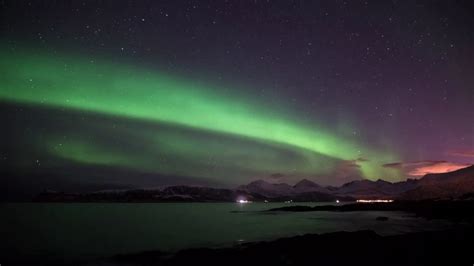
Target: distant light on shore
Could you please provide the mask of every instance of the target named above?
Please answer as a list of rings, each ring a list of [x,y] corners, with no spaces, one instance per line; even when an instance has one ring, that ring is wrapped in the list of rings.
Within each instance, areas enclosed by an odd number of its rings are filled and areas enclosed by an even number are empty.
[[[250,203],[252,202],[244,199],[240,199],[236,201],[238,202],[237,203],[245,204],[246,203]]]
[[[393,200],[382,199],[368,200],[360,199],[355,202],[362,203],[386,203],[393,202]]]

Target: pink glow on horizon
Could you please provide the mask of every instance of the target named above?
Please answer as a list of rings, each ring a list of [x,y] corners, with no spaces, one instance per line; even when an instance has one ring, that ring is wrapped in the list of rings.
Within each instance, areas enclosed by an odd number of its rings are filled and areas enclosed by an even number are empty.
[[[448,162],[440,162],[438,163],[434,163],[434,164],[417,167],[409,171],[408,173],[410,176],[421,177],[427,174],[434,173],[443,173],[455,171],[466,167],[470,166],[469,164],[465,164]]]

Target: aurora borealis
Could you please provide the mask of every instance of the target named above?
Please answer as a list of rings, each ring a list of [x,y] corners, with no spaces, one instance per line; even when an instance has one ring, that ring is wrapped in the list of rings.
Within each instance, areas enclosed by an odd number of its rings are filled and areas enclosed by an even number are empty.
[[[251,101],[249,97],[242,96],[220,95],[219,91],[156,73],[143,74],[145,70],[139,70],[132,67],[120,67],[97,62],[93,64],[71,58],[55,61],[53,56],[37,56],[26,54],[25,59],[3,55],[2,72],[8,73],[0,97],[8,101],[110,115],[131,119],[139,119],[157,123],[165,123],[197,130],[207,131],[211,134],[227,134],[234,138],[248,138],[248,141],[258,141],[270,145],[285,145],[301,154],[312,165],[324,164],[324,160],[314,159],[319,156],[327,159],[354,160],[360,157],[376,157],[387,161],[394,160],[393,156],[383,154],[336,136],[306,122],[299,122],[296,116],[274,113],[275,108]],[[218,158],[229,156],[228,160],[242,164],[232,156],[238,156],[247,160],[244,155],[254,156],[260,152],[248,148],[242,149],[235,145],[212,141],[208,144],[193,140],[192,136],[181,137],[175,134],[163,134],[159,131],[151,131],[143,132],[136,130],[129,133],[136,138],[147,139],[151,146],[147,149],[165,150],[172,154],[180,154],[186,157],[203,157],[209,152]],[[80,162],[135,167],[141,168],[143,164],[148,165],[149,172],[164,167],[159,165],[149,167],[155,163],[145,159],[136,159],[113,149],[100,149],[97,145],[78,139],[69,139],[59,148],[48,147],[49,151],[59,156]],[[362,170],[367,178],[377,178],[381,173],[380,160],[376,164],[363,162]],[[271,174],[273,167],[258,162],[256,166],[250,168]],[[279,169],[282,162],[276,163],[273,172],[285,172],[285,169]],[[278,156],[278,154],[261,154],[264,162],[266,157]],[[302,174],[312,174],[304,170],[307,166],[296,171]],[[317,167],[311,167],[314,174],[319,172]],[[248,168],[250,161],[240,167]],[[54,141],[59,142],[53,139],[48,142],[53,146]]]
[[[352,28],[339,25],[339,21],[325,13],[344,12],[338,4],[313,5],[314,14],[307,13],[303,7],[295,6],[296,18],[308,23],[288,22],[282,4],[271,13],[264,4],[257,4],[249,16],[241,13],[249,7],[213,3],[206,8],[194,3],[182,10],[177,4],[163,3],[147,8],[131,7],[132,17],[118,10],[105,14],[106,7],[92,7],[85,4],[66,8],[58,17],[50,16],[47,5],[34,7],[45,19],[38,19],[23,5],[5,4],[18,17],[6,16],[0,56],[0,97],[2,116],[8,130],[2,133],[2,167],[6,176],[20,176],[24,179],[51,176],[62,182],[147,186],[178,183],[195,184],[207,183],[232,186],[260,178],[283,177],[276,181],[293,182],[302,178],[309,178],[326,185],[340,184],[360,178],[396,181],[405,179],[413,169],[386,166],[396,163],[439,160],[448,166],[469,164],[471,157],[452,154],[466,154],[473,150],[472,105],[472,77],[467,70],[472,64],[464,54],[472,55],[472,32],[466,37],[465,28],[458,27],[456,33],[442,39],[444,26],[431,21],[433,28],[429,34],[414,26],[399,39],[394,38],[397,26],[387,24],[394,19],[401,25],[412,18],[400,16],[409,6],[403,5],[386,19],[376,15]],[[430,37],[430,51],[405,42]],[[253,18],[261,18],[266,22],[252,30]],[[245,33],[232,26],[236,20],[249,32]],[[213,38],[198,37],[204,27]],[[69,14],[77,19],[58,25]],[[449,9],[443,16],[456,22]],[[378,20],[380,30],[368,29]],[[327,25],[336,25],[334,32],[327,32]],[[347,21],[358,20],[351,15],[344,15]],[[353,7],[372,14],[362,6]],[[427,12],[425,20],[432,21]]]
[[[37,107],[84,113],[88,116],[103,115],[126,121],[119,125],[106,125],[92,122],[80,123],[88,133],[77,134],[69,129],[55,130],[46,134],[43,139],[34,143],[41,153],[77,163],[127,168],[150,173],[208,178],[225,183],[225,178],[264,177],[276,173],[301,178],[305,176],[330,175],[341,161],[353,161],[363,157],[371,157],[377,160],[359,162],[363,177],[375,179],[381,175],[396,177],[397,170],[382,168],[382,162],[395,160],[394,156],[349,141],[299,119],[289,111],[278,114],[273,107],[252,100],[250,96],[223,94],[217,90],[187,81],[129,66],[119,66],[98,62],[91,63],[77,58],[41,55],[23,52],[23,56],[3,55],[1,71],[8,74],[2,82],[5,86],[0,95],[2,100],[18,104],[27,104]],[[107,133],[107,137],[95,135],[102,131]]]

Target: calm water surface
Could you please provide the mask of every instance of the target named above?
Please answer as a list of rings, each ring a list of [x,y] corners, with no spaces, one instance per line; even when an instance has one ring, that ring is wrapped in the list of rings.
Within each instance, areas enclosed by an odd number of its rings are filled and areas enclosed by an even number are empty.
[[[384,235],[425,230],[433,230],[448,226],[448,222],[438,221],[429,221],[401,212],[355,212],[339,213],[335,212],[263,213],[257,211],[291,205],[282,203],[251,203],[247,204],[227,203],[157,203],[131,204],[113,203],[99,204],[95,203],[77,204],[28,204],[14,203],[1,205],[0,231],[2,240],[0,246],[0,252],[30,256],[35,254],[70,258],[99,257],[150,250],[159,250],[174,251],[180,249],[194,247],[214,247],[232,245],[239,242],[265,240],[308,233],[320,233],[338,231],[350,231],[370,229]],[[384,222],[376,221],[376,216],[386,216],[390,219]],[[323,203],[303,204],[296,204],[314,206]]]

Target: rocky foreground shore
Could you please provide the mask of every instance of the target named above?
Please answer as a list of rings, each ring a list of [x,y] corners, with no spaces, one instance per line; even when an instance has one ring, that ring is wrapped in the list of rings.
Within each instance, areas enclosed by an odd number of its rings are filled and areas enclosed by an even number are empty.
[[[382,237],[371,231],[345,232],[339,232],[323,234],[312,234],[281,239],[270,242],[251,243],[231,248],[215,249],[195,249],[185,250],[172,255],[153,251],[127,255],[119,255],[110,260],[110,263],[129,265],[220,265],[234,266],[251,265],[387,265],[472,265],[474,258],[472,247],[474,236],[473,227],[446,231],[424,232]]]
[[[108,261],[112,263],[130,265],[191,265],[200,264],[208,266],[215,265],[237,266],[248,265],[393,265],[472,265],[474,261],[473,245],[474,241],[474,201],[443,201],[439,202],[427,201],[425,202],[409,202],[349,204],[338,206],[318,206],[314,207],[296,206],[274,209],[268,211],[360,211],[406,211],[430,219],[447,219],[454,222],[454,227],[448,230],[411,233],[389,236],[381,236],[372,231],[340,232],[321,234],[311,234],[281,239],[269,242],[248,243],[229,248],[213,249],[208,248],[184,250],[173,254],[169,254],[158,251],[151,251],[134,254],[118,255]]]

